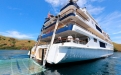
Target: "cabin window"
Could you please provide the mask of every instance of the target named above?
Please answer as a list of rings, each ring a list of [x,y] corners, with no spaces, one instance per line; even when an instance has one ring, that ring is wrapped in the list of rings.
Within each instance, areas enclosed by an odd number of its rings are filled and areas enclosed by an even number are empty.
[[[97,30],[101,32],[102,34],[102,30],[95,24]]]
[[[97,42],[97,40],[98,39],[94,38],[94,42]]]
[[[99,44],[100,42],[100,47],[106,48],[106,44],[100,41]]]

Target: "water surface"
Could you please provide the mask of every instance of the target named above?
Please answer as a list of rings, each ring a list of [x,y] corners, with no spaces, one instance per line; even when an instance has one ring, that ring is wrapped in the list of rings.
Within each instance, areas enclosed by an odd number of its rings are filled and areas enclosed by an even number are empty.
[[[22,55],[20,56],[24,55],[27,55],[28,54],[28,50],[0,50],[0,60],[5,60],[10,59],[14,56]]]
[[[115,52],[114,55],[110,56],[111,57],[96,60],[90,61],[88,61],[80,63],[74,64],[76,63],[69,65],[65,65],[57,67],[51,67],[47,68],[47,70],[39,75],[121,75],[121,53],[119,52]]]
[[[121,75],[121,53],[119,52],[115,52],[113,55],[107,58],[100,59],[91,61],[87,61],[82,63],[74,63],[70,65],[65,65],[53,67],[54,66],[50,67],[46,67],[46,71],[39,73],[35,74],[38,75]],[[0,60],[5,60],[12,59],[10,58],[14,55],[24,55],[28,53],[28,51],[22,50],[9,50],[3,51],[5,50],[0,50]]]
[[[32,59],[30,59],[28,55],[27,56],[28,51],[22,50],[1,50],[0,53],[0,75],[31,75],[35,74],[44,70],[45,69],[41,68],[43,67],[38,64]]]

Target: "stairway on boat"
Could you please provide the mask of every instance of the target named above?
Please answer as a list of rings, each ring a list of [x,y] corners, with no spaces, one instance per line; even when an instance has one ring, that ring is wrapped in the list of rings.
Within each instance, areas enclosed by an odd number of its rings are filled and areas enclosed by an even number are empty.
[[[37,61],[42,63],[46,53],[47,49],[48,48],[37,48],[39,47],[35,48],[37,49],[33,48],[30,53],[31,57],[32,58],[37,60],[39,60]]]

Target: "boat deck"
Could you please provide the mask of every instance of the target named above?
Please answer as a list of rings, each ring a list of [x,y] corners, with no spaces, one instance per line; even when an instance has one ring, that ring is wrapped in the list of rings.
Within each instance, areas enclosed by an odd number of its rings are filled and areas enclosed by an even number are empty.
[[[29,58],[17,59],[19,58],[15,59],[3,60],[0,60],[0,75],[29,75],[38,73],[42,71],[43,71],[42,65],[41,67],[39,64],[38,64],[33,60]]]

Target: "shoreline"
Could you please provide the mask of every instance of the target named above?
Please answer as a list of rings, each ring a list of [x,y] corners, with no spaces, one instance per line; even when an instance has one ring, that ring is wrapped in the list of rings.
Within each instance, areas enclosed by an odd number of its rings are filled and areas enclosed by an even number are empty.
[[[0,49],[1,50],[25,50],[23,49]],[[29,50],[28,49],[28,51],[29,51]]]

